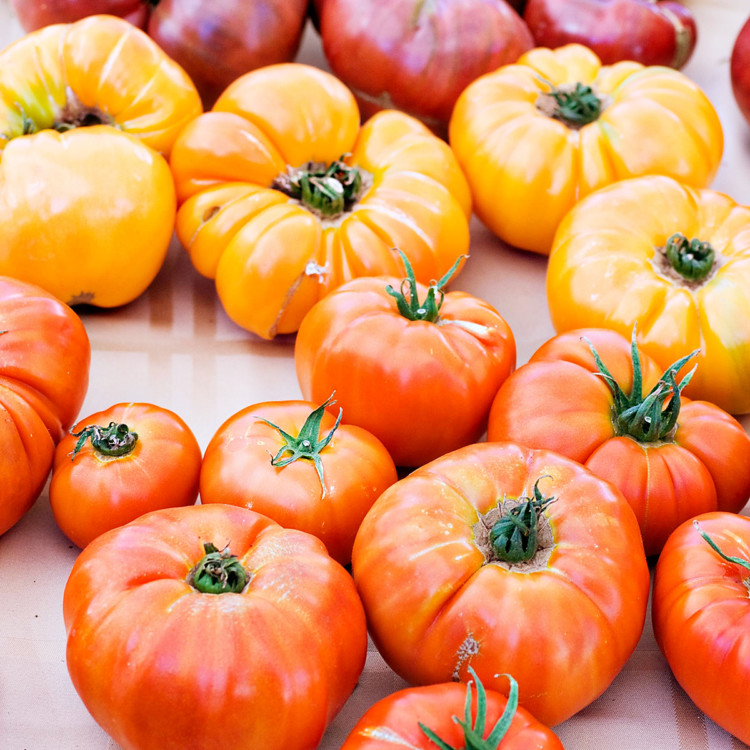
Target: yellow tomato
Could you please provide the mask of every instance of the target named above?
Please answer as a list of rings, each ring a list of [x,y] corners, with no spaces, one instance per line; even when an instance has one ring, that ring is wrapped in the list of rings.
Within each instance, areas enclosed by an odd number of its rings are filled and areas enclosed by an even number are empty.
[[[559,332],[587,326],[613,329],[628,337],[636,325],[639,347],[665,369],[681,357],[698,349],[698,354],[683,370],[698,366],[685,392],[690,398],[711,401],[733,414],[750,413],[750,207],[739,205],[725,194],[706,189],[692,189],[666,176],[649,176],[618,182],[586,197],[567,214],[556,234],[547,270],[547,296],[553,327]]]
[[[468,178],[478,217],[502,240],[517,247],[543,254],[549,253],[555,229],[566,212],[584,196],[615,181],[650,174],[665,174],[696,187],[708,187],[716,172],[723,152],[723,133],[717,113],[703,91],[686,76],[670,68],[625,62],[603,67],[598,57],[587,48],[573,43],[557,49],[537,48],[521,56],[517,62],[477,79],[464,90],[453,111],[449,131],[450,142]]]
[[[188,124],[176,141],[170,160],[180,204],[175,227],[198,272],[216,281],[217,293],[228,315],[241,326],[264,338],[295,331],[311,306],[337,286],[356,277],[384,274],[401,277],[405,272],[397,249],[407,255],[418,279],[427,283],[444,275],[468,248],[471,201],[467,183],[450,148],[415,119],[396,111],[381,111],[361,127],[355,98],[343,84],[327,72],[305,65],[291,63],[265,67],[242,76],[225,91],[212,109]]]

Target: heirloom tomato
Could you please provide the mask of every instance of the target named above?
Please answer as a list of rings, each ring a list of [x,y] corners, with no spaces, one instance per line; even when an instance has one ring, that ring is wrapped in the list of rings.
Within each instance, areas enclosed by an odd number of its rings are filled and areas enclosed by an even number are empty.
[[[380,438],[398,466],[416,467],[449,451],[479,439],[484,432],[491,402],[500,385],[515,367],[516,353],[515,340],[509,325],[490,304],[467,293],[442,291],[452,272],[428,287],[416,282],[407,259],[408,276],[403,280],[393,277],[368,277],[349,281],[316,304],[305,317],[296,338],[294,354],[298,382],[305,398],[318,402],[334,391],[349,423],[359,425]]]
[[[335,401],[329,399],[319,406],[307,401],[288,401],[266,402],[249,406],[230,417],[218,430],[207,446],[200,474],[200,494],[202,503],[228,503],[246,507],[268,516],[285,527],[306,531],[320,538],[333,558],[345,565],[350,562],[353,541],[362,519],[372,504],[383,491],[397,480],[396,467],[382,443],[367,431],[354,425],[341,423],[342,409],[336,418],[325,409]]]
[[[649,572],[636,517],[619,490],[576,462],[555,453],[502,442],[468,445],[417,469],[384,492],[368,512],[355,539],[352,558],[354,580],[364,604],[372,640],[388,664],[411,684],[429,684],[466,679],[471,666],[487,688],[507,692],[507,682],[501,673],[511,673],[519,683],[520,703],[544,724],[553,725],[573,715],[603,693],[633,652],[643,630],[649,589]]]
[[[736,36],[732,49],[730,60],[730,79],[735,100],[745,120],[750,124],[750,17],[748,17]]]
[[[613,331],[601,329],[579,329],[561,334],[544,343],[500,388],[492,404],[487,431],[488,440],[508,440],[558,452],[587,466],[592,472],[617,486],[631,505],[639,521],[647,555],[658,553],[671,532],[683,521],[707,510],[740,511],[750,496],[750,437],[739,422],[722,409],[706,401],[690,401],[680,395],[691,375],[690,371],[678,382],[678,370],[691,364],[680,360],[664,372],[632,342]]]
[[[25,36],[0,52],[0,211],[4,218],[0,235],[0,273],[36,283],[71,305],[84,302],[108,308],[130,302],[145,290],[161,267],[172,236],[176,206],[173,180],[165,157],[179,129],[201,111],[199,95],[186,75],[142,32],[124,20],[112,16],[92,16],[76,23],[52,25]]]
[[[750,413],[750,322],[747,290],[750,286],[750,207],[738,205],[729,196],[709,190],[697,190],[664,176],[650,176],[616,183],[588,196],[568,214],[557,232],[547,268],[546,291],[551,320],[557,332],[583,327],[608,327],[628,337],[636,325],[639,347],[665,370],[680,358],[696,350],[697,371],[684,392],[691,398],[711,401],[733,414]]]
[[[79,421],[73,430],[57,445],[49,489],[49,497],[54,516],[60,528],[70,540],[82,548],[103,532],[126,523],[151,510],[196,503],[202,453],[196,438],[186,423],[173,411],[148,403],[120,403]]]
[[[750,715],[746,709],[750,698],[750,602],[747,597],[750,586],[750,518],[733,513],[715,512],[701,515],[676,529],[665,545],[655,568],[652,607],[652,618],[655,637],[677,681],[700,710],[720,726],[745,743],[750,744]]]
[[[263,515],[236,506],[213,504],[156,510],[96,538],[77,558],[64,591],[63,611],[67,634],[67,666],[74,686],[91,715],[123,750],[180,750],[216,747],[225,750],[257,750],[262,749],[315,750],[326,728],[351,693],[364,666],[367,644],[364,614],[350,575],[329,556],[320,540],[307,533],[285,529]]]
[[[52,465],[55,445],[63,436],[78,414],[88,387],[90,356],[90,344],[84,325],[73,310],[39,287],[7,277],[0,277],[0,475],[0,535],[12,527],[32,505],[42,490]]]
[[[716,174],[723,151],[723,131],[713,104],[695,83],[675,69],[623,61],[604,67],[595,53],[582,45],[570,44],[556,49],[536,48],[521,56],[515,64],[505,66],[472,82],[459,97],[449,125],[449,140],[468,179],[479,218],[502,240],[519,248],[548,255],[556,228],[567,211],[584,196],[601,187],[623,179],[646,174],[665,174],[697,187],[706,187]]]
[[[466,685],[452,682],[401,690],[380,700],[363,715],[342,746],[340,750],[384,750],[401,747],[417,750],[468,748],[475,750],[563,750],[563,745],[553,732],[539,722],[527,711],[517,706],[518,696],[517,682],[510,676],[509,698],[495,691],[487,691],[469,667],[471,676]],[[476,700],[471,688],[476,681]]]
[[[338,285],[358,276],[402,273],[402,264],[395,248],[402,248],[412,263],[418,278],[426,280],[443,274],[468,247],[469,188],[449,147],[414,118],[396,111],[382,111],[360,127],[359,112],[351,92],[331,74],[307,65],[289,63],[256,70],[238,79],[221,96],[212,109],[189,124],[178,139],[170,159],[180,202],[176,231],[199,273],[215,279],[218,295],[230,319],[267,340],[280,333],[293,333],[314,303]]]
[[[437,0],[433,2],[394,0],[324,0],[320,5],[320,28],[323,51],[332,71],[351,88],[365,117],[387,108],[400,109],[418,118],[439,134],[445,134],[452,109],[459,94],[469,83],[480,75],[512,62],[535,45],[532,36],[522,18],[503,0]]]

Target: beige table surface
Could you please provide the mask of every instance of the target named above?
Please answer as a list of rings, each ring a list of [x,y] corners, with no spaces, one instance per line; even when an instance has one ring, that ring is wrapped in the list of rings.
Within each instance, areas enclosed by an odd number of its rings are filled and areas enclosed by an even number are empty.
[[[198,276],[176,242],[155,282],[141,298],[120,309],[82,314],[93,348],[90,386],[81,417],[122,401],[150,401],[179,413],[195,432],[203,449],[223,420],[247,405],[263,400],[301,398],[293,367],[293,342],[290,337],[269,343],[253,337],[230,322],[217,301],[212,283]],[[65,666],[65,635],[60,604],[65,582],[78,552],[56,527],[45,491],[31,511],[0,539],[0,750],[117,750],[118,746],[93,722],[71,685]],[[573,750],[725,750],[746,747],[702,716],[672,679],[648,623],[637,649],[613,684],[597,701],[555,729],[565,746]],[[735,37],[750,10],[750,0],[687,0],[699,24],[699,41],[694,57],[683,71],[701,85],[716,107],[724,125],[726,145],[722,166],[712,187],[750,205],[750,127],[741,119],[730,90],[729,57]],[[545,259],[505,247],[474,219],[472,226],[471,260],[455,286],[490,301],[509,322],[517,340],[519,366],[553,333],[544,298]],[[337,750],[357,719],[369,704],[406,684],[383,663],[372,645],[360,683],[324,738],[319,750]],[[0,0],[0,47],[21,35],[21,30],[4,0]],[[316,33],[309,27],[298,60],[325,67]]]

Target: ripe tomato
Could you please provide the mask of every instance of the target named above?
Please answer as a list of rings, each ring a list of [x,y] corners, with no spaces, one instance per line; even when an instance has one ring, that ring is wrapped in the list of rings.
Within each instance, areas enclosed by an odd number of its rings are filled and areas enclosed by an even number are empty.
[[[702,90],[684,74],[670,68],[623,62],[604,67],[594,52],[576,43],[553,50],[539,47],[521,56],[516,64],[504,66],[470,83],[457,101],[449,126],[449,140],[469,181],[478,217],[500,238],[513,246],[543,254],[549,254],[556,228],[568,210],[592,191],[620,180],[646,174],[665,174],[700,188],[709,184],[716,173],[723,153],[723,133],[718,114]]]
[[[503,317],[488,303],[462,291],[444,292],[441,288],[448,282],[451,272],[428,288],[417,283],[406,260],[409,274],[403,281],[393,277],[356,278],[332,292],[313,307],[303,321],[296,338],[294,354],[298,382],[304,397],[319,403],[334,391],[349,423],[359,425],[380,438],[398,466],[416,467],[442,454],[479,439],[484,431],[491,402],[499,387],[516,365],[515,337]]]
[[[82,548],[103,532],[126,523],[151,510],[196,503],[202,450],[188,425],[173,411],[148,403],[120,403],[79,421],[75,427],[56,447],[49,496],[54,516],[60,528],[70,540]]]
[[[747,710],[750,693],[750,660],[747,655],[750,647],[750,603],[747,598],[750,581],[750,519],[730,512],[705,513],[683,524],[670,536],[657,562],[654,578],[652,616],[655,637],[676,679],[699,709],[719,725],[745,743],[750,743],[750,715]]]
[[[310,66],[290,63],[253,71],[232,84],[209,111],[188,125],[178,139],[170,159],[181,204],[177,217],[176,232],[199,273],[216,280],[217,293],[230,319],[265,339],[295,331],[311,306],[338,285],[358,276],[402,273],[402,264],[394,247],[406,252],[420,280],[441,276],[468,247],[469,188],[449,147],[415,119],[396,111],[382,112],[360,127],[358,110],[351,92],[333,75]]]
[[[90,343],[83,323],[71,309],[40,288],[8,277],[0,277],[0,455],[0,535],[12,527],[32,505],[42,490],[52,464],[55,445],[63,436],[77,415],[87,391],[90,359]]]
[[[63,611],[67,635],[67,663],[72,682],[91,715],[123,750],[179,750],[215,747],[225,750],[258,750],[264,748],[315,750],[327,726],[349,696],[364,666],[367,644],[364,614],[350,575],[326,554],[323,544],[310,534],[283,528],[263,515],[236,506],[213,504],[156,510],[98,537],[77,558],[64,591]]]
[[[488,440],[508,440],[560,453],[587,466],[591,471],[619,488],[637,515],[647,555],[658,553],[671,532],[685,520],[708,510],[740,511],[750,496],[750,437],[739,422],[715,404],[683,398],[676,377],[680,364],[663,374],[657,363],[616,332],[602,329],[579,329],[558,335],[541,346],[500,388],[491,407],[487,433]]]
[[[643,629],[649,588],[649,572],[635,515],[619,491],[579,464],[552,452],[497,442],[466,446],[423,466],[385,491],[367,514],[356,537],[352,557],[353,576],[366,610],[371,637],[387,663],[411,684],[429,684],[466,679],[470,665],[487,688],[505,692],[508,688],[500,673],[510,673],[518,680],[521,705],[550,727],[580,711],[606,689],[633,652]]]
[[[179,129],[201,111],[200,99],[188,77],[143,33],[125,21],[111,16],[92,16],[76,23],[50,26],[28,35],[0,51],[0,90],[5,92],[0,102],[0,211],[4,218],[0,232],[0,273],[38,284],[69,304],[84,302],[103,307],[119,306],[141,295],[161,267],[173,233],[176,204],[173,181],[165,158]]]
[[[735,38],[730,57],[730,78],[733,95],[740,111],[747,122],[750,124],[750,17],[748,17]]]
[[[612,328],[628,338],[636,325],[639,347],[664,370],[677,360],[697,349],[697,371],[685,391],[687,397],[710,401],[733,414],[750,413],[750,328],[744,322],[748,313],[747,290],[750,286],[750,207],[741,206],[726,195],[709,190],[695,190],[665,176],[650,176],[616,183],[585,198],[566,216],[557,233],[547,269],[546,291],[551,320],[557,332],[583,327]]]
[[[367,431],[354,425],[340,423],[343,409],[336,418],[324,409],[336,402],[329,399],[319,406],[307,401],[284,401],[259,403],[249,406],[230,417],[218,430],[207,446],[200,474],[200,494],[202,503],[228,503],[246,507],[268,516],[283,526],[312,533],[323,541],[330,555],[345,566],[350,562],[353,541],[363,517],[380,494],[397,480],[396,467],[382,443]]]

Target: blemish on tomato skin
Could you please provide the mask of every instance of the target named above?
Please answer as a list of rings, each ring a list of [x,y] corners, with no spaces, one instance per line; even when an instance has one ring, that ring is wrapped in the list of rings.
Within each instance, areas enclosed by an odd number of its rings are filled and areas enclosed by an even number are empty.
[[[456,654],[457,660],[453,671],[450,677],[455,681],[460,681],[460,674],[463,668],[471,658],[479,653],[479,643],[470,632],[457,650]]]

